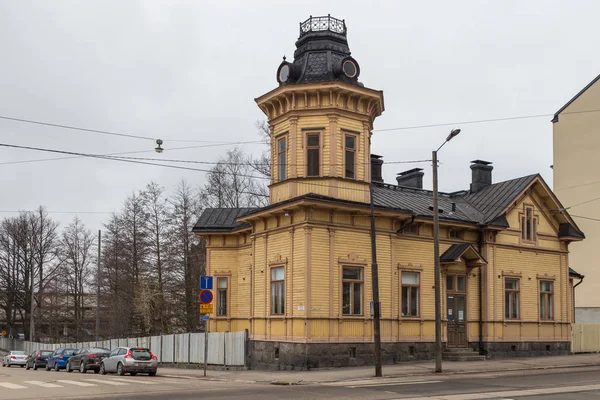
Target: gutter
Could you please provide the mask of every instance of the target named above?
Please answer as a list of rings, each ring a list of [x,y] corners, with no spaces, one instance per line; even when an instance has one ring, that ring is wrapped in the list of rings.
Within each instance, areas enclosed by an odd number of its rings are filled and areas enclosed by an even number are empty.
[[[581,278],[579,282],[573,286],[572,300],[573,308],[573,323],[575,323],[576,322],[575,317],[575,291],[576,287],[580,285],[583,281],[585,277],[584,275],[581,275]]]
[[[482,286],[483,282],[482,277],[482,269],[480,265],[479,269],[478,280],[479,310],[479,346],[480,354],[484,354],[483,341],[483,293]],[[479,230],[478,247],[478,251],[480,255],[482,254],[483,242],[483,235],[484,231],[483,227],[480,227]]]

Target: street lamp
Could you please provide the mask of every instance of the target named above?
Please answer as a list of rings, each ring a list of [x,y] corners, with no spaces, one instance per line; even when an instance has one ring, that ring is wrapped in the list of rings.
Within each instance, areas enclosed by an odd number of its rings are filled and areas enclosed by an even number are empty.
[[[435,357],[436,365],[435,369],[436,373],[442,373],[442,341],[441,306],[441,282],[440,261],[439,221],[438,192],[438,169],[437,152],[449,141],[460,133],[461,129],[455,128],[450,132],[445,141],[438,149],[432,152],[433,170],[433,213],[434,235],[434,274],[435,296]]]

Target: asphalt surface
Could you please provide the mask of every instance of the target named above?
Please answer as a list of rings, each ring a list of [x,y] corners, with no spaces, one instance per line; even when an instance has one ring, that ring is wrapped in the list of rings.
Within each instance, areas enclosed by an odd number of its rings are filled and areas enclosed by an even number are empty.
[[[422,400],[523,399],[586,399],[600,400],[600,367],[591,367],[544,371],[530,371],[515,373],[492,373],[461,375],[431,375],[424,377],[390,378],[357,380],[320,384],[286,386],[232,381],[207,380],[197,377],[180,377],[161,375],[160,368],[158,377],[101,375],[90,372],[86,374],[48,371],[27,371],[17,367],[0,369],[0,400],[47,398],[74,399],[78,398],[93,399],[108,398],[137,400],[146,399],[159,400],[218,399],[271,400],[280,399],[364,399],[387,400],[405,399]]]

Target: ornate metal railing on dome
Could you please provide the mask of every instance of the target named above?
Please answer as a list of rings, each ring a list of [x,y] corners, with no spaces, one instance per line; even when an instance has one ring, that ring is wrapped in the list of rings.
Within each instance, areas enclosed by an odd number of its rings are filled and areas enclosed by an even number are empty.
[[[315,17],[311,16],[305,21],[300,23],[300,37],[301,37],[311,32],[325,31],[329,31],[346,36],[347,31],[345,21],[337,19],[328,15],[329,16]]]

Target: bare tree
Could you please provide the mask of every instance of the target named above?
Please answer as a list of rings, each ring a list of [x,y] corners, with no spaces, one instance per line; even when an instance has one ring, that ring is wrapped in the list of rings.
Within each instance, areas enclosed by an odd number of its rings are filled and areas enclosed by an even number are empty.
[[[246,156],[240,148],[235,148],[226,153],[225,157],[220,158],[217,163],[207,175],[207,182],[201,190],[201,197],[203,204],[209,207],[228,208],[255,207],[266,205],[268,201],[268,195],[265,194],[264,186],[259,179],[252,174],[253,170]]]
[[[78,217],[75,217],[72,223],[65,228],[61,236],[59,243],[58,255],[61,265],[62,276],[66,284],[68,293],[73,299],[73,314],[75,325],[75,340],[79,341],[81,337],[81,324],[85,317],[85,298],[86,290],[90,288],[88,284],[92,273],[91,268],[91,264],[93,257],[94,237],[89,229],[88,230]]]
[[[153,278],[156,278],[156,284],[151,284],[147,283],[143,286],[146,292],[152,294],[146,297],[148,302],[149,309],[144,312],[151,314],[145,318],[148,324],[151,320],[152,333],[163,332],[165,323],[164,306],[165,300],[164,296],[163,251],[167,237],[168,203],[164,196],[164,188],[154,182],[150,182],[142,194],[144,201],[144,208],[146,213],[147,227],[149,231],[149,243],[151,250],[150,258],[153,265]]]

